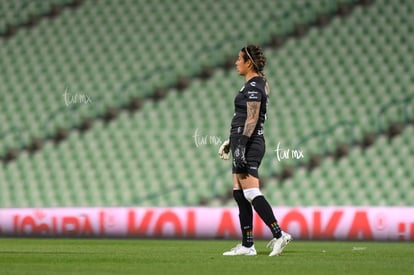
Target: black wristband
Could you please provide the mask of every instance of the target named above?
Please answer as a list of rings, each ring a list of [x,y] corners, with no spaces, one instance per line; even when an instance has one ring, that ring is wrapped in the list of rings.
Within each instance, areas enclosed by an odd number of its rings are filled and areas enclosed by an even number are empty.
[[[247,142],[248,144],[249,138],[249,137],[245,135],[242,135],[239,140],[239,145],[246,146]]]

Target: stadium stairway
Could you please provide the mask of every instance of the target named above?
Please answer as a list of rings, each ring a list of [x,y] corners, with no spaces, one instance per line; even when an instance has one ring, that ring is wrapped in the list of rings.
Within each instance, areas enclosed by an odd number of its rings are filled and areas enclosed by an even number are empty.
[[[82,4],[83,0],[46,0],[40,1],[18,0],[13,1],[0,1],[0,39],[9,39],[15,35],[20,29],[27,28],[33,28],[43,19],[52,19],[57,17],[65,8],[77,8]]]

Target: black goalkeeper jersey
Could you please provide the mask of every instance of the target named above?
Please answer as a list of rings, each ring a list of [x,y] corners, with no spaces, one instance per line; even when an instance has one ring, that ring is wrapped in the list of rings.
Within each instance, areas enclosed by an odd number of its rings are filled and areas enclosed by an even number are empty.
[[[263,135],[263,124],[266,119],[266,115],[268,98],[266,91],[266,81],[262,77],[258,76],[252,78],[248,81],[244,85],[235,98],[234,102],[235,110],[233,118],[231,124],[231,134],[242,134],[245,124],[247,117],[247,102],[252,101],[261,102],[260,109],[259,118],[253,135]]]

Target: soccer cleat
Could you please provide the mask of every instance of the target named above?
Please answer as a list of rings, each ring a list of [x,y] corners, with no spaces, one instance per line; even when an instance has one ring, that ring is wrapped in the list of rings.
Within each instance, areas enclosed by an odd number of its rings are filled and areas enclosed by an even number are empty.
[[[224,256],[237,256],[241,255],[248,256],[253,256],[257,255],[257,253],[254,247],[254,245],[250,247],[246,247],[241,244],[238,244],[237,246],[233,248],[229,251],[223,253]]]
[[[281,254],[283,250],[286,246],[292,239],[292,236],[289,234],[285,232],[282,232],[282,236],[278,239],[274,238],[268,243],[267,247],[270,247],[272,251],[270,252],[269,256],[277,256]]]

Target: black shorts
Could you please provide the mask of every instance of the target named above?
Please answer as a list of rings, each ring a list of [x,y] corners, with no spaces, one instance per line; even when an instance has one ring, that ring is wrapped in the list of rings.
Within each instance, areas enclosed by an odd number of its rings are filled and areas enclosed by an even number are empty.
[[[242,174],[246,173],[257,178],[259,178],[258,170],[265,153],[265,140],[263,135],[257,136],[259,135],[253,135],[249,140],[246,146],[246,151],[245,155],[247,163],[247,166],[243,168],[236,168],[233,164],[232,173],[235,174]],[[239,139],[241,135],[230,135],[230,144],[232,155],[233,156],[236,148],[238,144]]]

